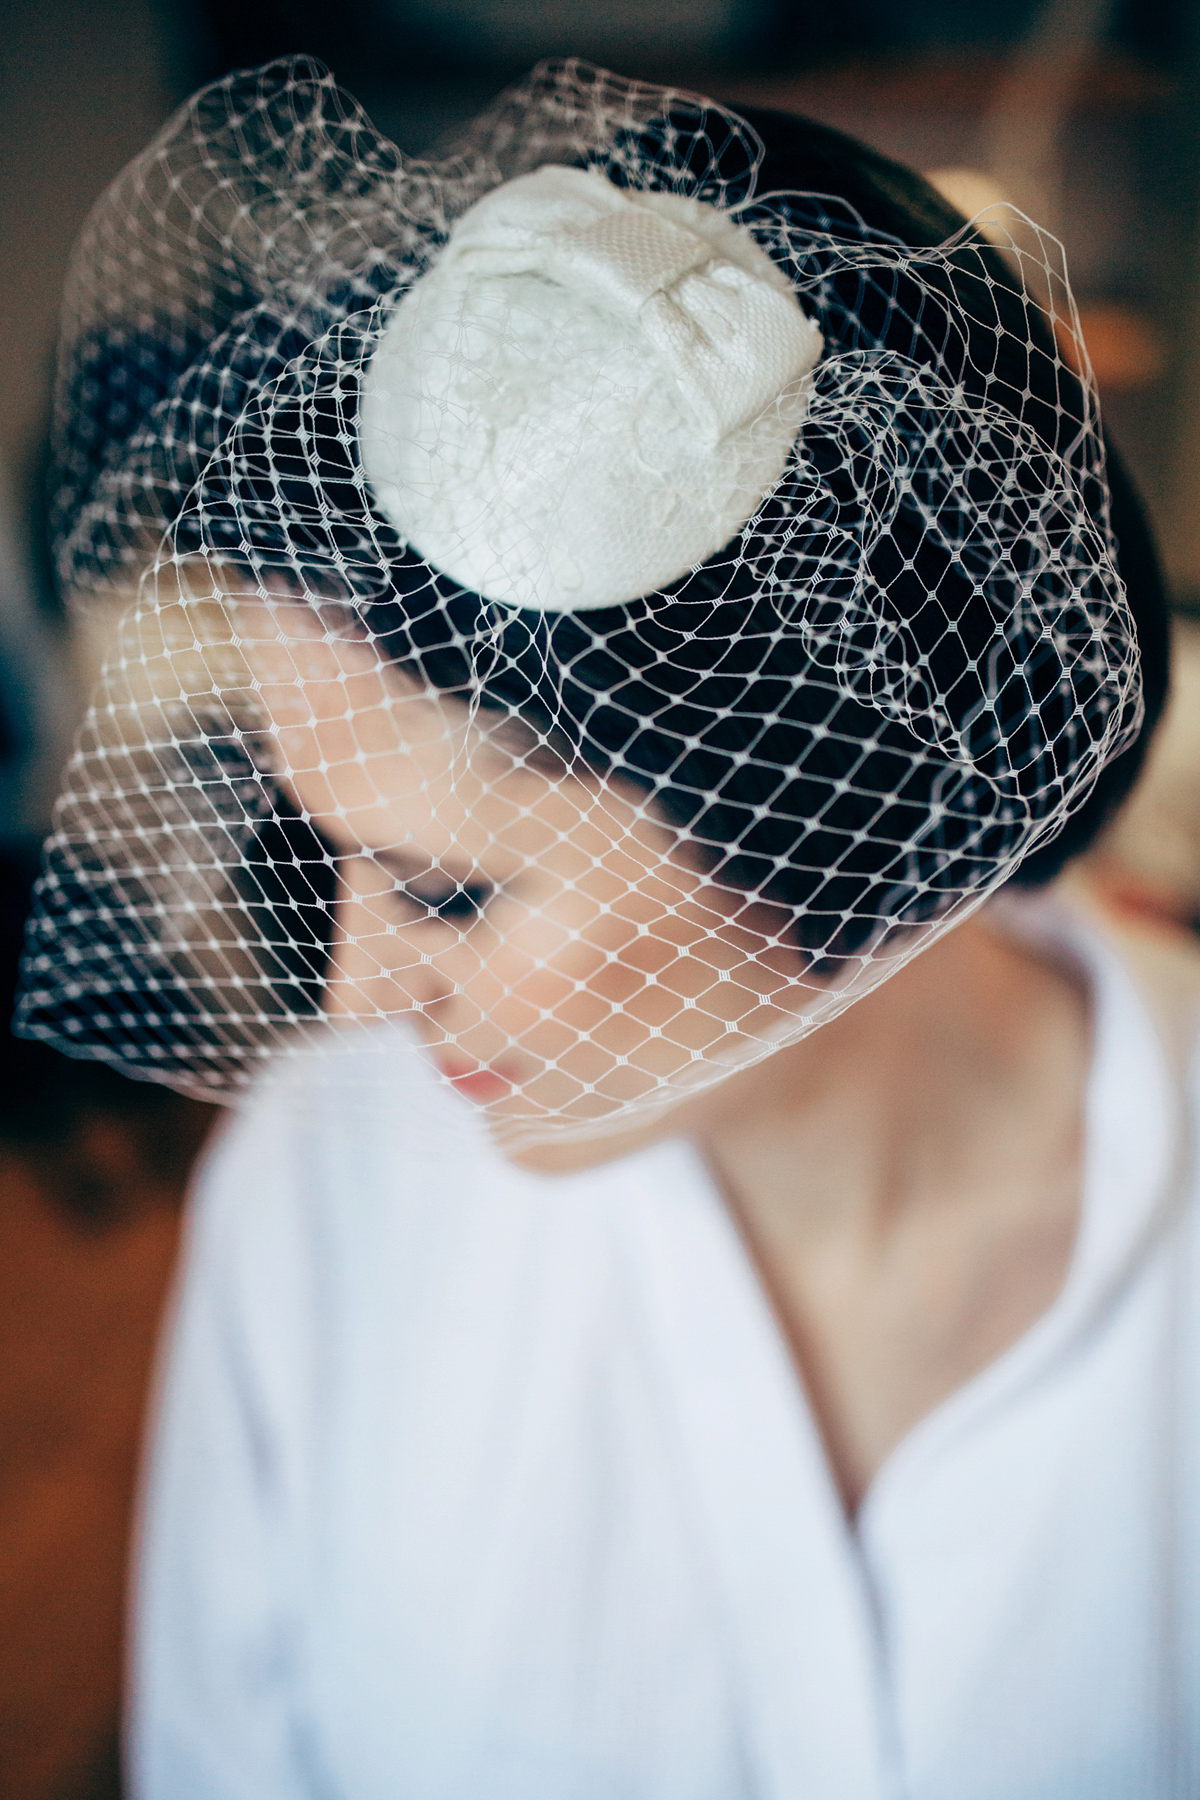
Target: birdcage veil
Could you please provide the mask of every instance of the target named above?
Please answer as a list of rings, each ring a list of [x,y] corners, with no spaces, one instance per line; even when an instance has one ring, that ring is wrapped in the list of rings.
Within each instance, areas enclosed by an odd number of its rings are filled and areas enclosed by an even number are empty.
[[[920,249],[870,225],[836,195],[760,189],[763,148],[751,125],[717,104],[570,63],[545,64],[491,107],[441,161],[407,161],[317,64],[294,59],[217,83],[186,106],[98,204],[68,282],[56,419],[55,537],[63,586],[77,604],[121,609],[104,673],[68,769],[31,928],[20,1029],[187,1091],[230,1097],[273,1056],[318,1051],[332,1033],[406,1034],[442,1068],[499,1070],[501,1117],[525,1132],[620,1125],[816,1028],[995,891],[1077,811],[1141,722],[1136,642],[1115,558],[1099,422],[1059,245],[1018,217]]]

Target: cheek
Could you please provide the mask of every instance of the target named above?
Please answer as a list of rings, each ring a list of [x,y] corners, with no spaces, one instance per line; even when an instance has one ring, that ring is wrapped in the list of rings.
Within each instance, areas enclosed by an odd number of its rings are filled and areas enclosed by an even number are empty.
[[[477,1013],[545,1062],[557,1060],[587,1041],[607,1055],[627,1056],[664,1031],[680,1046],[702,1048],[761,1008],[765,994],[781,987],[781,977],[757,965],[743,945],[727,942],[708,916],[689,921],[681,911],[663,912],[629,893],[619,905],[603,908],[591,902],[586,894],[571,894],[520,919],[508,919],[506,930],[491,937],[486,955],[459,962],[460,992]]]
[[[775,950],[701,906],[665,907],[631,889],[606,903],[577,885],[541,894],[537,906],[503,902],[489,923],[463,935],[440,926],[397,924],[391,898],[348,892],[340,903],[327,1009],[332,1013],[378,1015],[424,1012],[430,1030],[484,1062],[517,1048],[545,1067],[569,1070],[583,1081],[601,1081],[619,1057],[667,1076],[680,1060],[718,1045],[730,1035],[768,1031],[796,985],[796,958]]]
[[[594,1086],[612,1098],[633,1098],[685,1073],[698,1057],[732,1053],[779,1030],[812,995],[797,954],[768,937],[756,938],[744,927],[731,928],[708,908],[683,906],[658,913],[631,895],[624,913],[614,910],[584,926],[579,935],[539,961],[533,947],[522,970],[512,965],[510,992],[491,1014],[549,1069]]]
[[[387,1015],[408,1013],[433,1003],[446,986],[435,965],[423,951],[422,934],[389,921],[381,901],[345,892],[336,907],[325,1009],[330,1015]]]

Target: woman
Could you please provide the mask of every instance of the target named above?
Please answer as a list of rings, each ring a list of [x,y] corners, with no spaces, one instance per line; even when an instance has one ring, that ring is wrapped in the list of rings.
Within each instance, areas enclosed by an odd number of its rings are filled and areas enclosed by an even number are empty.
[[[64,354],[63,573],[80,588],[153,557],[89,723],[51,846],[29,964],[25,1025],[160,1079],[225,1091],[275,1057],[202,1170],[147,1492],[132,1749],[145,1795],[1144,1796],[1189,1794],[1200,1749],[1195,1264],[1187,980],[1172,967],[1158,1012],[1093,926],[1038,894],[1130,785],[1165,690],[1164,616],[1151,547],[1069,363],[1070,304],[1042,240],[1009,260],[957,225],[919,180],[802,121],[734,114],[572,66],[544,69],[496,105],[452,160],[406,172],[322,77],[300,64],[221,84],[193,103],[96,215],[81,253],[76,330]],[[108,263],[151,240],[136,337]]]

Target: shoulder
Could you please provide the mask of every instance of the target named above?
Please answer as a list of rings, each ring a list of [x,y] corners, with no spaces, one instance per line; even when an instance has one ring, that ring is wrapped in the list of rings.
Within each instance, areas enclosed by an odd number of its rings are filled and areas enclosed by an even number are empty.
[[[415,1191],[435,1167],[445,1171],[478,1150],[480,1134],[465,1107],[439,1083],[408,1031],[394,1025],[323,1030],[275,1058],[217,1133],[199,1171],[196,1186],[199,1204],[233,1182],[262,1199],[287,1195],[295,1201],[352,1192],[363,1205],[385,1192]]]
[[[210,1389],[225,1367],[227,1407],[237,1402],[281,1469],[309,1458],[283,1485],[307,1492],[315,1434],[334,1459],[333,1443],[386,1432],[406,1407],[417,1422],[451,1393],[461,1407],[502,1405],[503,1370],[524,1364],[534,1344],[545,1346],[547,1368],[564,1368],[577,1344],[626,1342],[630,1294],[641,1295],[643,1282],[629,1273],[650,1214],[685,1248],[713,1209],[695,1159],[675,1142],[656,1145],[634,1157],[570,1175],[542,1176],[514,1167],[488,1142],[473,1108],[438,1083],[408,1046],[347,1041],[329,1042],[270,1071],[216,1142],[196,1180],[180,1297],[184,1332],[176,1338],[177,1385]]]
[[[357,1335],[399,1307],[425,1308],[486,1272],[490,1288],[523,1293],[536,1268],[548,1279],[573,1280],[582,1262],[608,1263],[632,1216],[664,1201],[663,1187],[690,1192],[703,1182],[677,1144],[662,1144],[573,1174],[541,1175],[510,1162],[490,1138],[480,1112],[442,1082],[406,1032],[392,1026],[325,1033],[276,1061],[215,1136],[194,1180],[185,1285],[217,1292],[255,1338],[273,1313],[303,1312],[313,1333],[343,1324]]]
[[[1188,932],[1118,916],[1103,906],[1082,883],[1072,883],[1067,891],[1071,909],[1128,978],[1155,1031],[1174,1080],[1195,1087],[1198,1076],[1197,1053],[1200,1048],[1200,940]]]
[[[488,1154],[468,1107],[442,1088],[407,1034],[386,1026],[324,1034],[276,1060],[217,1132],[195,1175],[191,1198],[184,1287],[221,1295],[223,1309],[254,1340],[294,1315],[297,1331],[318,1330],[356,1309],[366,1288],[386,1274],[399,1293],[405,1282],[417,1282],[434,1238],[470,1235],[472,1216],[491,1187]]]

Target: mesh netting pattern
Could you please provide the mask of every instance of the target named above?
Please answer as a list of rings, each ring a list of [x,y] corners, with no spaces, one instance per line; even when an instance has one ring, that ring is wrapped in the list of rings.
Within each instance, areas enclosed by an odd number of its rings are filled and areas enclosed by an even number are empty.
[[[193,99],[103,197],[86,228],[68,282],[56,418],[55,534],[62,585],[78,605],[123,602],[122,621],[67,774],[31,929],[20,1029],[187,1091],[230,1097],[272,1056],[338,1031],[397,1020],[442,1070],[516,1129],[595,1128],[694,1089],[827,1021],[990,894],[1082,804],[1105,763],[1131,742],[1141,720],[1135,637],[1115,562],[1094,387],[1077,369],[1078,324],[1058,244],[1015,215],[1002,252],[968,229],[933,249],[907,247],[828,195],[757,190],[763,150],[750,126],[715,104],[568,63],[546,64],[496,102],[442,161],[406,161],[318,65],[295,59],[224,80]],[[727,544],[657,592],[573,612],[484,597],[423,557],[367,479],[359,438],[363,385],[402,298],[436,267],[458,221],[487,194],[546,165],[594,171],[623,192],[699,200],[753,236],[825,346],[788,429],[786,465]],[[490,345],[447,339],[455,392],[496,392],[495,356],[578,371],[579,357],[516,290]],[[434,418],[420,447],[433,503],[461,477]],[[619,383],[601,360],[586,386],[602,420]],[[522,476],[519,428],[500,455]]]

